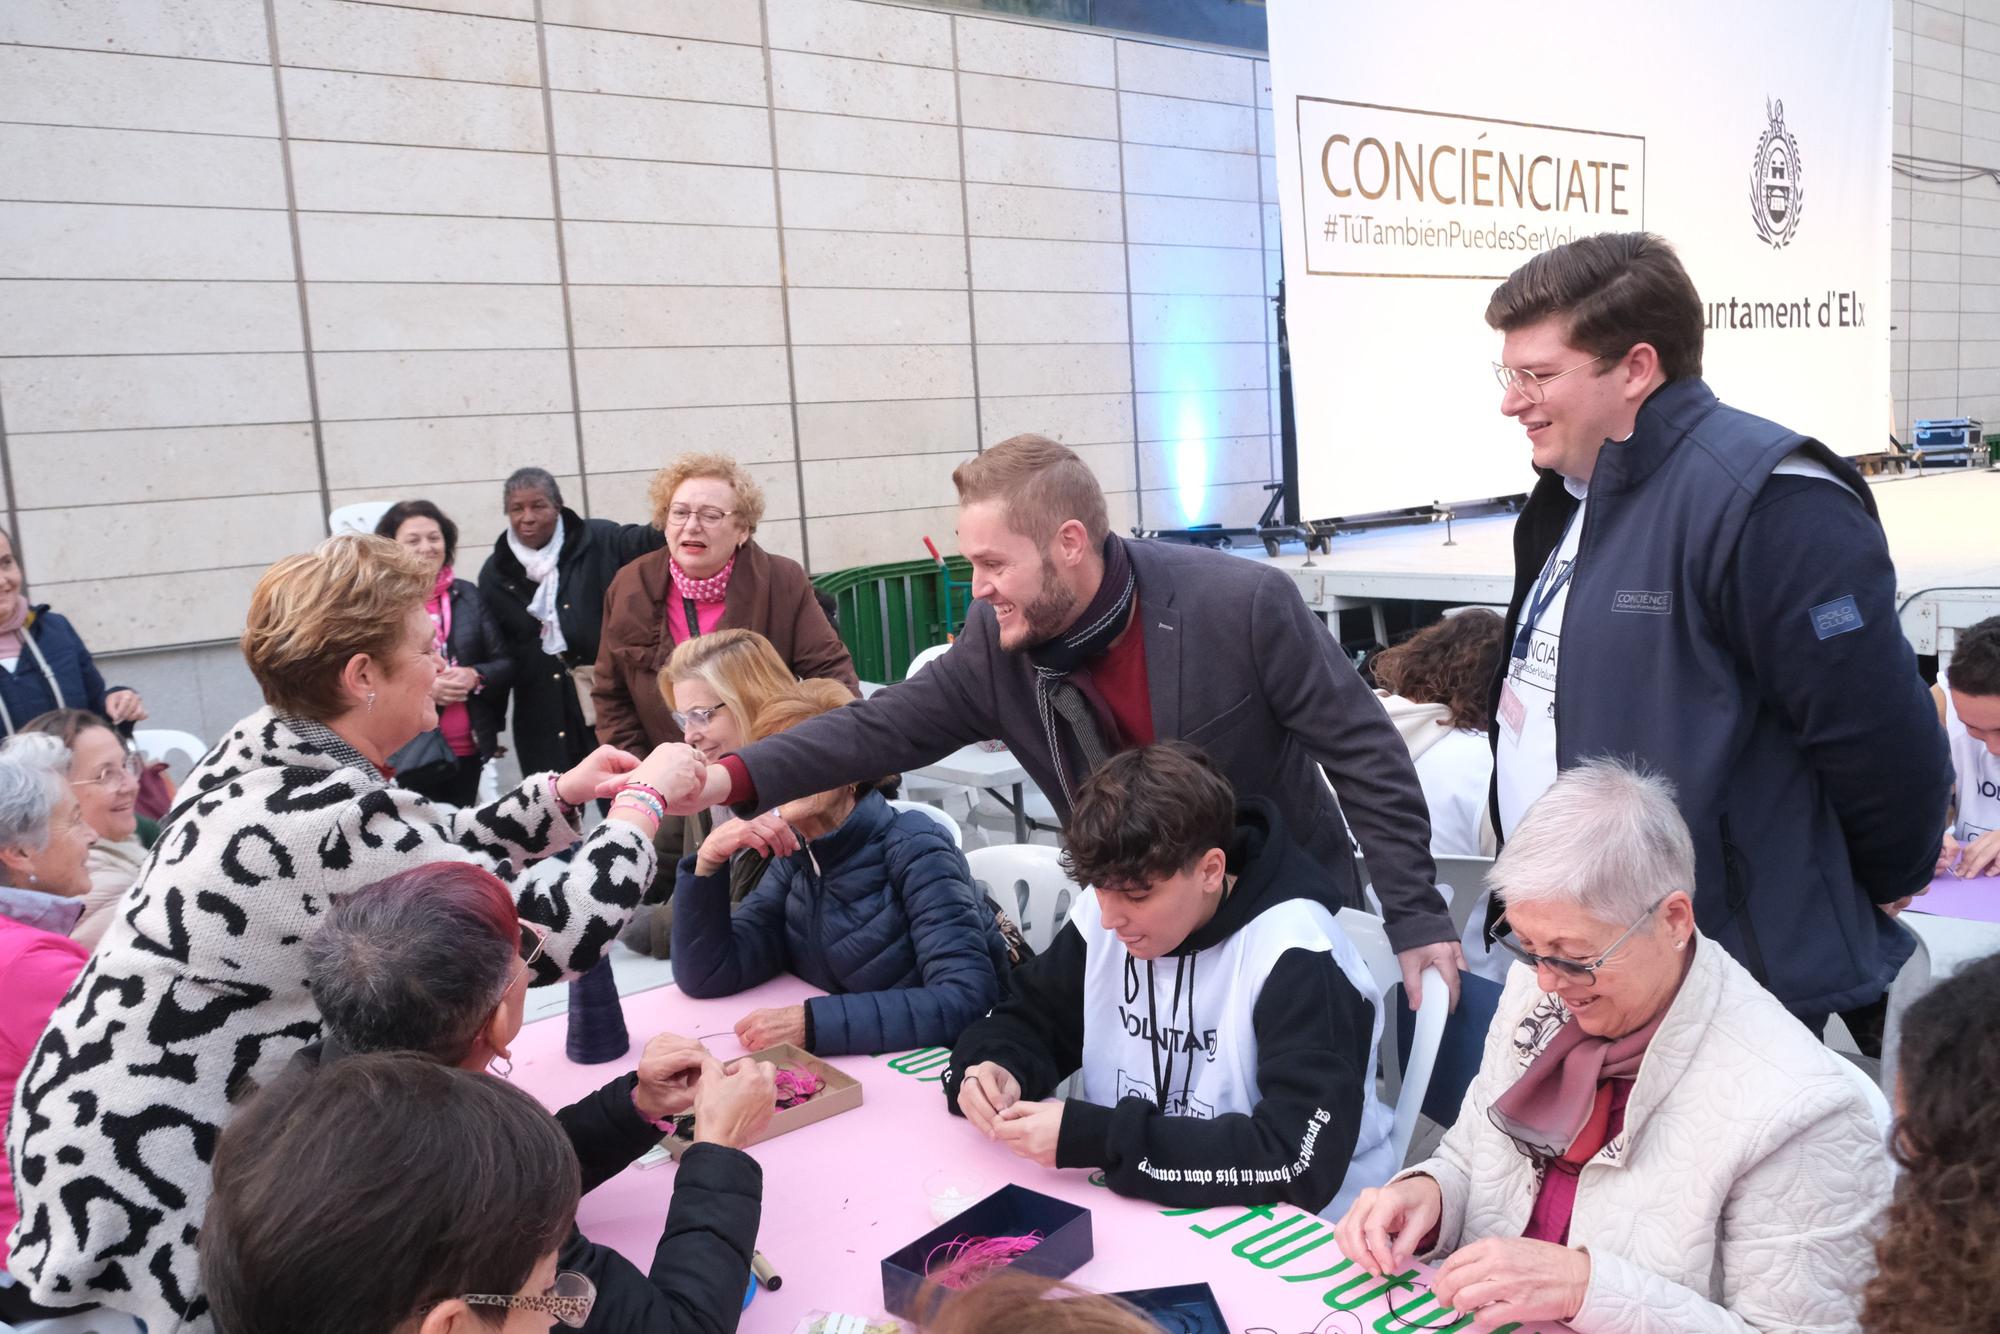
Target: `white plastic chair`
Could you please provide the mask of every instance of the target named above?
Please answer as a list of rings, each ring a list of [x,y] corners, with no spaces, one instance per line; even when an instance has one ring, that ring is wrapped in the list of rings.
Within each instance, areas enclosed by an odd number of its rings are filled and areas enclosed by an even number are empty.
[[[948,652],[951,646],[947,643],[926,648],[913,657],[905,674],[906,680],[914,676],[932,661]]]
[[[925,803],[936,802],[941,813],[948,815],[942,808],[946,802],[956,799],[964,801],[966,817],[969,821],[980,798],[974,790],[958,784],[947,783],[913,774],[904,774],[903,791],[912,798]],[[911,660],[904,679],[912,678],[929,663],[949,650],[950,644],[932,646],[922,651]],[[959,834],[959,845],[963,846],[962,829]],[[864,684],[864,698],[871,693]],[[959,829],[955,818],[952,827]]]
[[[1922,914],[1908,914],[1899,919],[1916,941],[1914,951],[1888,987],[1880,1061],[1879,1092],[1893,1097],[1900,1059],[1900,1042],[1903,1017],[1909,1006],[1929,990],[1934,983],[1931,953],[1924,930],[1918,928],[1924,921]]]
[[[209,748],[200,738],[189,732],[169,729],[141,729],[134,730],[133,741],[138,750],[150,760],[164,761],[173,764],[173,756],[178,754],[187,756],[187,766],[191,768],[206,756]]]
[[[1447,896],[1454,925],[1461,936],[1465,934],[1475,907],[1484,901],[1487,875],[1493,866],[1494,858],[1477,856],[1435,857],[1437,885],[1451,887],[1452,893]]]
[[[1063,872],[1057,848],[1038,844],[1003,844],[972,849],[966,855],[974,878],[1017,923],[1025,940],[1036,952],[1046,951],[1069,916],[1070,908],[1084,891]]]
[[[339,507],[330,512],[328,521],[330,534],[335,536],[348,533],[368,535],[374,533],[377,524],[394,502],[388,501],[361,501]]]
[[[1379,1051],[1385,1074],[1384,1084],[1395,1102],[1392,1142],[1394,1162],[1403,1166],[1428,1087],[1451,1004],[1445,979],[1435,967],[1426,968],[1422,976],[1423,1003],[1417,1012],[1407,1067],[1398,1062],[1395,1009],[1402,986],[1400,966],[1381,919],[1352,908],[1342,908],[1335,919],[1355,947],[1376,986],[1382,1004],[1383,1030]]]
[[[950,837],[955,846],[963,848],[963,833],[957,821],[947,812],[937,807],[922,802],[897,799],[887,802],[891,807],[900,811],[915,811],[928,817],[941,826]]]
[[[1862,1093],[1881,1132],[1886,1136],[1893,1123],[1893,1114],[1890,1102],[1882,1090],[1863,1068],[1843,1055],[1837,1055],[1837,1059],[1843,1070]]]

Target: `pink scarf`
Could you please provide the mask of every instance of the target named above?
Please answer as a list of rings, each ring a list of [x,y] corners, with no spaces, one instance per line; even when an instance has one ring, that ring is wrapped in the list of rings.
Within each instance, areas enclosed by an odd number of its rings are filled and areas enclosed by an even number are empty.
[[[1492,1103],[1489,1114],[1494,1123],[1532,1155],[1542,1159],[1566,1156],[1591,1122],[1601,1085],[1613,1079],[1635,1079],[1648,1045],[1665,1018],[1665,1009],[1652,1022],[1615,1040],[1588,1035],[1572,1015],[1513,1085]],[[1600,1141],[1584,1158],[1593,1157],[1602,1146]]]
[[[18,659],[24,650],[21,633],[32,617],[24,588],[18,592],[13,612],[0,621],[0,658]]]
[[[436,649],[449,660],[449,641],[452,619],[450,594],[454,581],[454,568],[448,564],[441,567],[426,607],[436,632]]]
[[[699,604],[713,604],[725,601],[727,589],[737,556],[734,552],[725,566],[714,575],[704,579],[695,579],[685,573],[676,561],[670,559],[670,570],[672,581],[678,594],[682,599],[691,600]]]

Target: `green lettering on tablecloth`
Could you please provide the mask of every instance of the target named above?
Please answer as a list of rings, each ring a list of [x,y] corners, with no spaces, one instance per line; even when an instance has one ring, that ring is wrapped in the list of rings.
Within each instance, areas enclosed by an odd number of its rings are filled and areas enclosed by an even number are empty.
[[[923,1082],[942,1082],[944,1069],[949,1063],[951,1052],[949,1047],[931,1047],[912,1051],[890,1059],[888,1063],[892,1070],[917,1077]]]
[[[1318,1220],[1300,1217],[1279,1221],[1273,1226],[1239,1241],[1232,1247],[1233,1253],[1251,1261],[1262,1269],[1273,1269],[1305,1254],[1333,1239],[1334,1232]],[[1258,1248],[1258,1243],[1279,1233],[1275,1239]],[[1304,1227],[1294,1233],[1293,1226],[1302,1223]],[[1292,1247],[1281,1254],[1276,1253],[1288,1246]]]
[[[1431,1334],[1450,1334],[1468,1327],[1473,1317],[1440,1305],[1429,1291],[1416,1286],[1416,1269],[1381,1278],[1362,1272],[1344,1257],[1329,1267],[1306,1273],[1280,1275],[1286,1283],[1322,1282],[1355,1272],[1321,1294],[1322,1303],[1337,1312],[1353,1312],[1386,1298],[1390,1309],[1372,1323],[1377,1334],[1404,1334],[1415,1329]],[[1316,1217],[1302,1212],[1280,1217],[1269,1203],[1249,1207],[1210,1227],[1190,1221],[1189,1231],[1210,1240],[1252,1221],[1272,1224],[1232,1242],[1229,1253],[1267,1272],[1307,1255],[1333,1238],[1332,1230]],[[950,1048],[930,1046],[889,1058],[889,1068],[923,1082],[941,1082],[950,1060]],[[1182,1218],[1209,1213],[1217,1206],[1160,1209],[1161,1217]],[[1214,1179],[1219,1173],[1195,1169],[1172,1172],[1177,1177]],[[1394,1305],[1397,1289],[1410,1289],[1412,1300],[1400,1309]],[[1522,1327],[1517,1321],[1497,1328],[1490,1334],[1516,1334]],[[1430,1304],[1438,1305],[1420,1323],[1413,1319]],[[1092,1184],[1104,1185],[1102,1172],[1092,1175]],[[1170,1169],[1152,1169],[1163,1177]],[[1448,1318],[1448,1323],[1434,1324],[1430,1321]]]
[[[1364,1272],[1357,1278],[1349,1280],[1322,1294],[1322,1300],[1329,1308],[1339,1311],[1356,1311],[1392,1293],[1399,1287],[1413,1287],[1417,1271],[1412,1269],[1383,1279],[1380,1287],[1351,1297],[1343,1295],[1357,1288],[1364,1288],[1377,1277]]]

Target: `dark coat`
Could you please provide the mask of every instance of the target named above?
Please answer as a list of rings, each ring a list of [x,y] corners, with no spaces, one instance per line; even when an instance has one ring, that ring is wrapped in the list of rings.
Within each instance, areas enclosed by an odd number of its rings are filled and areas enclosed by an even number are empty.
[[[656,678],[675,647],[664,621],[665,600],[673,595],[669,552],[663,549],[634,560],[614,577],[604,602],[604,619],[593,694],[598,739],[642,756],[653,746],[683,739]],[[813,596],[812,586],[803,568],[788,558],[766,552],[752,539],[740,549],[730,579],[719,629],[747,629],[765,636],[796,677],[836,679],[858,697],[860,687],[848,652]]]
[[[477,586],[465,579],[455,579],[450,590],[452,617],[448,653],[450,665],[472,667],[481,677],[482,687],[466,701],[480,759],[491,759],[498,747],[498,736],[505,714],[507,693],[516,673],[515,664]]]
[[[1385,711],[1284,572],[1220,552],[1154,541],[1129,541],[1155,736],[1201,745],[1241,795],[1262,795],[1276,804],[1296,840],[1328,871],[1343,904],[1361,903],[1347,831],[1351,824],[1384,907],[1390,939],[1398,950],[1458,938],[1434,883],[1427,807],[1406,747]],[[1036,671],[1026,655],[1000,649],[994,614],[984,601],[974,601],[962,634],[926,670],[855,705],[825,714],[740,751],[759,810],[844,782],[918,769],[975,740],[1003,740],[1066,822],[1068,813],[1036,702]]]
[[[502,533],[479,576],[478,586],[517,672],[512,685],[514,749],[523,773],[568,770],[597,745],[595,734],[585,722],[569,668],[589,666],[597,662],[605,593],[622,565],[665,545],[664,533],[649,525],[620,525],[601,519],[585,520],[566,507],[562,511],[564,538],[559,560],[560,620],[568,648],[561,660],[540,651],[540,624],[526,609],[536,590]]]
[[[32,620],[23,633],[33,639],[61,691],[61,703],[33,653],[25,648],[12,671],[0,670],[0,697],[12,726],[0,727],[0,735],[13,730],[35,717],[58,707],[81,708],[103,715],[108,689],[92,657],[71,623],[62,615],[50,611],[47,604],[35,604],[32,609]]]
[[[559,1253],[558,1269],[581,1272],[595,1284],[598,1294],[584,1329],[602,1334],[717,1334],[734,1329],[750,1279],[750,1262],[761,1217],[762,1175],[757,1161],[738,1149],[698,1142],[685,1149],[673,1178],[665,1226],[647,1273],[611,1247],[592,1242],[575,1227]],[[577,1154],[585,1193],[620,1173],[661,1140],[662,1132],[642,1119],[630,1100],[635,1077],[627,1074],[555,1114]]]
[[[1907,932],[1877,909],[1928,884],[1940,843],[1951,777],[1945,741],[1897,615],[1895,573],[1869,489],[1854,468],[1817,441],[1723,405],[1699,378],[1663,385],[1640,409],[1632,437],[1599,455],[1562,622],[1555,718],[1559,769],[1602,755],[1635,759],[1672,780],[1696,850],[1696,921],[1795,1013],[1812,1018],[1877,999],[1915,947]],[[1528,591],[1578,506],[1558,476],[1543,475],[1515,526],[1516,579],[1505,631],[1511,644]],[[1778,463],[1801,449],[1840,480],[1773,474]]]
[[[829,994],[806,1001],[807,1047],[820,1055],[873,1054],[952,1044],[964,1028],[1001,998],[1008,957],[992,912],[984,905],[963,856],[935,822],[918,812],[898,811],[871,791],[839,828],[788,858],[771,861],[762,881],[731,915],[726,868],[706,877],[695,874],[695,856],[683,858],[674,898],[673,951],[676,984],[691,997],[729,996],[787,971]]]

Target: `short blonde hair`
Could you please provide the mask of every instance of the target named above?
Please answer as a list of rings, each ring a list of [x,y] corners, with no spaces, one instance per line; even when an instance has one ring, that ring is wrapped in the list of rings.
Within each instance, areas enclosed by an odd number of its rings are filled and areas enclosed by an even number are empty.
[[[751,731],[756,740],[790,730],[804,722],[856,702],[855,697],[839,682],[821,678],[797,681],[789,692],[770,701],[757,715]],[[864,780],[830,792],[843,792],[857,800],[893,780],[884,778]]]
[[[770,701],[790,694],[797,686],[796,676],[768,640],[759,633],[742,629],[724,629],[692,638],[679,644],[657,676],[661,694],[671,701],[674,684],[697,679],[708,685],[740,723],[748,741],[762,738],[753,725]]]
[[[677,456],[655,474],[649,486],[648,496],[655,526],[664,530],[674,494],[685,481],[695,478],[713,478],[728,483],[737,495],[735,516],[747,532],[754,533],[764,513],[765,497],[761,487],[747,469],[730,456],[718,453],[688,452]]]
[[[1072,519],[1081,522],[1093,544],[1101,546],[1110,532],[1106,502],[1099,482],[1086,464],[1071,450],[1044,435],[1022,433],[997,444],[959,466],[952,474],[961,505],[988,500],[1000,500],[1009,528],[1046,548],[1064,523]]]
[[[261,687],[267,704],[283,713],[324,722],[346,711],[339,679],[350,658],[363,653],[387,666],[408,635],[408,611],[422,605],[434,586],[434,575],[419,556],[394,542],[372,535],[344,534],[327,539],[310,552],[285,558],[268,568],[253,592],[241,644],[246,662]]]
[[[754,731],[759,739],[789,730],[803,722],[855,702],[854,696],[838,681],[816,678],[794,683],[787,692],[770,700],[755,718]]]

